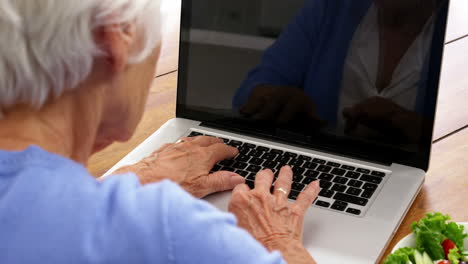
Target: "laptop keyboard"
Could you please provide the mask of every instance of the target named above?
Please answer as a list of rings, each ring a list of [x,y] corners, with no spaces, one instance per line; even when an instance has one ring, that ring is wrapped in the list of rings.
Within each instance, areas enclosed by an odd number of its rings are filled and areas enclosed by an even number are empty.
[[[321,190],[318,197],[314,203],[315,206],[354,215],[362,215],[365,208],[384,180],[387,174],[384,172],[362,168],[328,160],[299,154],[254,144],[226,138],[222,138],[227,145],[235,147],[239,150],[239,154],[233,159],[221,161],[213,167],[212,172],[224,170],[234,172],[244,177],[246,183],[250,188],[254,188],[254,181],[257,173],[262,170],[267,169],[271,169],[274,173],[276,182],[280,169],[286,165],[292,166],[293,174],[293,181],[289,199],[295,200],[306,185],[320,178],[320,184]],[[204,134],[192,131],[189,137],[199,136],[203,136]]]

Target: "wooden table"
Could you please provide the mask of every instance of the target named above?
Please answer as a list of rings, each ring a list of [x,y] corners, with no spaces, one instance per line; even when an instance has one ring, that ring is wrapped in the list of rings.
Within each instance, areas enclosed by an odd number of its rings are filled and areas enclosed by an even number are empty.
[[[410,233],[410,224],[423,217],[428,212],[439,212],[450,214],[454,220],[468,222],[468,209],[465,204],[468,200],[468,102],[468,38],[463,38],[468,35],[468,18],[462,10],[468,10],[468,6],[465,0],[452,0],[451,14],[447,36],[447,44],[439,103],[431,164],[424,186],[385,253],[387,257],[391,248],[403,237]],[[163,48],[156,78],[147,103],[145,114],[134,136],[129,142],[114,144],[91,158],[88,168],[93,175],[98,176],[104,173],[168,120],[175,116],[175,104],[177,80],[177,68],[180,1],[170,0],[163,0],[163,11],[165,15]]]

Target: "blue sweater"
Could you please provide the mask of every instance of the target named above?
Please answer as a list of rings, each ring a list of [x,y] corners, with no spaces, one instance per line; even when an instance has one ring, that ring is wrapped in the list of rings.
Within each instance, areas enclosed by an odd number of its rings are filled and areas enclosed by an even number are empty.
[[[243,263],[276,264],[285,263],[278,252],[270,253],[257,242],[245,231],[237,227],[235,216],[221,212],[205,202],[195,199],[173,183],[166,181],[141,187],[135,175],[113,176],[101,183],[95,180],[80,164],[53,154],[48,153],[36,147],[31,147],[21,152],[10,152],[0,151],[0,264],[17,264],[40,263],[48,264],[95,263],[129,264],[158,263]]]
[[[332,123],[336,123],[339,99],[339,92],[341,88],[343,69],[350,45],[356,30],[371,6],[373,0],[307,0],[303,8],[278,39],[264,54],[260,65],[250,72],[233,99],[233,106],[236,110],[246,103],[253,89],[258,85],[267,84],[278,86],[290,86],[302,88],[306,94],[317,105],[317,114]],[[425,103],[430,72],[427,62],[426,67],[423,71],[420,83],[416,107],[416,111],[420,113],[433,110],[424,108],[431,103]],[[445,16],[439,16],[436,23],[435,43],[441,42],[444,37]],[[430,85],[430,90],[438,86]],[[431,96],[437,91],[431,90]],[[440,13],[445,14],[445,8]],[[428,55],[426,60],[432,59]]]

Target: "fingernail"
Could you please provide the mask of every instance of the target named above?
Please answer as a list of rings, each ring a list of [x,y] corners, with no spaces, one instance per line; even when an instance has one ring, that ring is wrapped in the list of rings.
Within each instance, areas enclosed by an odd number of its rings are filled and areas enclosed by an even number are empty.
[[[243,177],[236,175],[235,175],[230,178],[230,182],[231,186],[234,186],[232,187],[239,185],[239,184],[243,184],[245,181]]]

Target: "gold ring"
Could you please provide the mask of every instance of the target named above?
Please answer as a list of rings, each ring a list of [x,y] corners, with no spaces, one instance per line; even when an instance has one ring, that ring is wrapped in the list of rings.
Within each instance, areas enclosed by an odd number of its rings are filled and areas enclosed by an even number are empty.
[[[288,194],[287,191],[282,188],[277,188],[276,190],[281,192],[285,194],[286,196]]]

